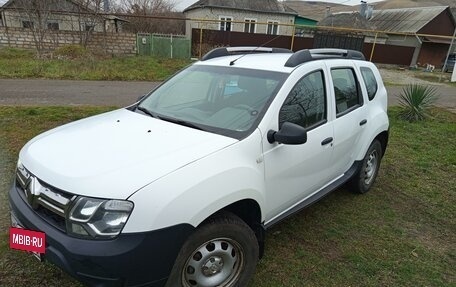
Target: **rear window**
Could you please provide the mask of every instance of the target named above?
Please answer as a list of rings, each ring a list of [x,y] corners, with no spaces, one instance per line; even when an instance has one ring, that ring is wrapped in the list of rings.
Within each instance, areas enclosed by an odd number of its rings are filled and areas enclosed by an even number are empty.
[[[377,82],[377,81],[373,72],[370,68],[365,67],[361,67],[361,71],[363,79],[367,89],[368,95],[369,100],[373,100],[377,92],[378,87]]]

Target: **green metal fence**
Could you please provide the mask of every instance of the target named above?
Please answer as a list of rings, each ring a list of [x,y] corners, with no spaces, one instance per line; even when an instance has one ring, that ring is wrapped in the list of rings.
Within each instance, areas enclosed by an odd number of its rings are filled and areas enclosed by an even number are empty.
[[[137,42],[138,48],[137,50],[139,55],[145,55],[162,57],[175,58],[190,58],[191,54],[191,41],[184,36],[176,35],[146,34],[148,33],[137,33]]]

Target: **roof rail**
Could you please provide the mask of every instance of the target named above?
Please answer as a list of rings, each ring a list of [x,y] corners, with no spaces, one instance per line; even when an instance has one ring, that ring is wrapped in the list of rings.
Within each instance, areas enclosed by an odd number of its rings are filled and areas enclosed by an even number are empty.
[[[306,49],[295,52],[287,61],[285,64],[286,67],[295,67],[303,63],[315,60],[324,59],[345,59],[366,60],[362,52],[354,50],[336,49],[325,48],[323,49]]]
[[[216,48],[212,50],[206,54],[202,57],[201,61],[205,61],[211,59],[219,57],[239,54],[262,53],[293,53],[291,50],[283,48],[260,47],[254,47],[246,46],[244,47],[226,47]]]

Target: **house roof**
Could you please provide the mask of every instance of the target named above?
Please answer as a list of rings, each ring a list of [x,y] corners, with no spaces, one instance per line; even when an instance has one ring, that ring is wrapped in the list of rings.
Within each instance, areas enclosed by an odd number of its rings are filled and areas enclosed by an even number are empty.
[[[91,12],[93,12],[93,11],[90,6],[91,5],[83,5],[82,0],[65,0],[65,1],[77,6],[83,9],[84,10]],[[2,5],[4,6],[0,6],[0,9],[5,8],[7,8],[17,0],[8,0]],[[49,4],[53,4],[55,3],[51,3]],[[50,7],[52,7],[51,5]]]
[[[88,12],[89,13],[96,13],[96,11],[89,5],[83,5],[83,1],[81,0],[61,0],[67,2],[78,7],[84,11]],[[125,19],[123,19],[113,15],[101,15],[106,19],[123,21],[124,22],[130,22]],[[11,8],[13,7],[9,7],[17,0],[8,0],[2,5],[4,6],[0,6],[0,10],[5,9]],[[56,10],[60,10],[68,12],[75,12],[77,11],[66,10],[63,8],[59,8],[61,9],[54,9]],[[54,13],[60,13],[60,11],[56,12]],[[97,13],[99,12],[103,12],[101,11],[97,11]]]
[[[326,12],[329,6],[332,13],[335,13],[345,11],[345,12],[357,10],[354,6],[349,6],[332,2],[303,1],[301,0],[285,0],[286,5],[298,12],[299,15],[305,17],[309,17],[318,21],[320,21],[326,17]]]
[[[224,0],[200,0],[192,5],[186,8],[183,12],[185,12],[196,9],[205,8],[224,8],[240,10],[245,10],[250,11],[267,13],[282,14],[297,15],[298,13],[284,4],[275,0],[232,0],[228,1]]]
[[[371,30],[375,30],[375,29],[368,20],[364,17],[358,12],[340,12],[338,13],[334,13],[328,16],[322,20],[318,22],[318,26],[339,27],[344,27],[360,29]]]
[[[313,25],[317,25],[318,22],[319,21],[311,18],[298,15],[296,15],[295,18],[295,24],[300,24],[309,25],[309,24]]]
[[[426,25],[449,7],[445,6],[431,6],[433,7],[428,7],[406,8],[396,9],[374,10],[372,17],[369,21],[378,30],[389,32],[394,32],[417,33]]]
[[[358,29],[367,30],[377,30],[375,26],[358,12],[337,12],[339,13],[334,13],[328,16],[322,20],[318,22],[317,26],[334,27],[341,27]],[[376,37],[384,38],[388,38],[387,34],[382,33],[378,33]],[[375,36],[377,34],[374,32],[365,32],[365,35],[371,36]]]

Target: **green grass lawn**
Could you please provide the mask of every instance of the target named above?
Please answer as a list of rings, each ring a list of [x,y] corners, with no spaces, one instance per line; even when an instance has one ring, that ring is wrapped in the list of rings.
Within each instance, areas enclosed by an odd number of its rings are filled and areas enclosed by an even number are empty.
[[[456,222],[455,218],[456,190],[456,115],[439,109],[433,110],[434,118],[426,122],[410,123],[398,119],[398,109],[390,111],[391,129],[389,146],[383,161],[379,176],[372,190],[364,195],[356,195],[345,189],[340,189],[314,205],[281,223],[268,232],[265,255],[258,266],[256,275],[251,286],[450,286],[456,286]],[[111,108],[13,107],[0,107],[0,251],[0,286],[80,286],[77,282],[50,264],[42,264],[24,252],[10,250],[8,244],[9,210],[7,200],[7,191],[11,183],[18,152],[23,145],[36,134],[60,124],[105,111]]]
[[[451,77],[452,73],[443,73],[440,71],[438,71],[430,73],[431,72],[416,71],[414,76],[417,78],[431,82],[436,83],[444,83],[448,85],[456,87],[456,82],[451,82]]]
[[[36,78],[59,79],[84,80],[118,80],[157,81],[161,81],[167,78],[190,63],[190,60],[171,59],[142,56],[132,56],[108,58],[102,58],[89,55],[71,60],[47,59],[36,59],[35,54],[31,51],[5,48],[0,50],[0,78]]]

